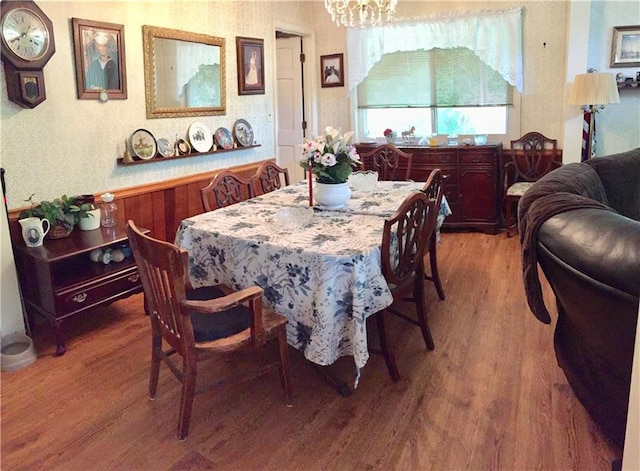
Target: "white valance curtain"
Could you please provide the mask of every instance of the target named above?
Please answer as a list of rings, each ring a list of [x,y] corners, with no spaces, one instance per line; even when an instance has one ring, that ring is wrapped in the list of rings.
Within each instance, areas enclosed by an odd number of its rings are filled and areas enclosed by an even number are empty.
[[[402,51],[410,51],[424,49],[466,47],[497,72],[510,84],[516,87],[519,92],[523,93],[523,78],[522,7],[500,11],[457,12],[443,16],[434,16],[395,22],[381,26],[366,28],[347,28],[347,57],[349,94],[355,91],[356,86],[363,81],[375,63],[379,61],[384,54]]]
[[[176,45],[175,58],[177,81],[177,96],[181,96],[184,90],[184,86],[198,73],[201,65],[211,65],[220,63],[220,48],[206,44],[183,41],[171,41]]]

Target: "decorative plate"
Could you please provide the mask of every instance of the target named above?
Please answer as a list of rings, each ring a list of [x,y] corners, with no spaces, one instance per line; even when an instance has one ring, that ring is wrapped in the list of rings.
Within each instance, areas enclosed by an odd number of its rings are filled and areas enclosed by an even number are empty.
[[[166,158],[174,156],[175,151],[174,146],[170,143],[168,139],[164,138],[157,139],[158,151],[161,156]]]
[[[238,144],[244,147],[252,146],[254,138],[253,130],[251,126],[246,120],[242,119],[238,119],[234,124],[233,129],[233,135]]]
[[[188,142],[184,139],[178,139],[176,142],[176,147],[180,155],[185,155],[190,153],[191,151],[191,147]]]
[[[148,160],[154,158],[157,153],[157,145],[156,140],[152,134],[152,133],[144,129],[138,129],[130,136],[130,146],[135,156],[143,160]]]
[[[195,122],[189,126],[188,135],[189,141],[193,149],[198,152],[208,152],[211,148],[213,144],[213,137],[209,129],[203,123]]]
[[[215,138],[218,145],[224,149],[229,149],[233,148],[233,143],[234,143],[232,135],[230,131],[227,128],[221,127],[216,130],[215,134]]]

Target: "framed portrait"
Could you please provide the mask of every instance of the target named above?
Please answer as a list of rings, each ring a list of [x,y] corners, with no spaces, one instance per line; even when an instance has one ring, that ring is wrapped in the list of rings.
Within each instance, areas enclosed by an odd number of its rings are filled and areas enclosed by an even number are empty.
[[[264,40],[260,39],[243,37],[236,37],[237,61],[238,87],[238,95],[244,95],[265,94],[264,69]]]
[[[610,67],[636,67],[640,66],[640,25],[636,26],[624,26],[614,27],[613,32],[611,60]]]
[[[98,99],[105,101],[110,98],[115,99],[127,99],[124,30],[124,26],[122,25],[72,18],[76,72],[77,92],[78,99]]]
[[[325,88],[328,87],[337,87],[344,86],[344,76],[343,55],[341,52],[340,54],[324,55],[320,57],[321,83],[321,87]]]

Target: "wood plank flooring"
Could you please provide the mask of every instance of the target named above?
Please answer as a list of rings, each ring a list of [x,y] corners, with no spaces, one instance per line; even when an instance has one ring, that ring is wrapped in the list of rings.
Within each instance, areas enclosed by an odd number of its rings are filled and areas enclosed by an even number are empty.
[[[359,387],[349,399],[337,395],[297,351],[292,350],[293,383],[296,403],[289,409],[283,403],[277,372],[258,380],[200,395],[195,398],[190,434],[185,442],[176,441],[176,427],[180,387],[165,365],[161,369],[158,397],[150,402],[147,391],[150,347],[150,324],[143,312],[141,294],[68,322],[70,335],[65,356],[56,359],[51,335],[42,327],[33,334],[40,357],[35,364],[15,372],[1,374],[1,467],[3,471],[24,470],[462,470],[611,470],[611,461],[621,456],[621,451],[606,441],[575,397],[556,361],[553,350],[553,325],[541,325],[527,309],[521,279],[518,238],[471,233],[443,233],[438,255],[447,299],[440,302],[432,285],[426,284],[430,323],[437,349],[427,352],[418,328],[395,318],[389,318],[390,336],[402,378],[398,383],[391,382],[382,358],[373,354],[363,371]],[[200,364],[201,379],[219,374],[234,364]],[[352,359],[344,358],[332,366],[339,374],[352,375]],[[550,289],[544,283],[545,295],[552,312],[556,311]]]

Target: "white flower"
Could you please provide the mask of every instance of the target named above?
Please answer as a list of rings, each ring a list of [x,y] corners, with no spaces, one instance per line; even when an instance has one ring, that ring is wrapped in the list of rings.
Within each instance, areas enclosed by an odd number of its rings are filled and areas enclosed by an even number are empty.
[[[327,126],[324,135],[318,136],[314,139],[306,139],[302,146],[302,157],[299,163],[303,168],[308,169],[316,176],[318,183],[344,183],[352,171],[361,162],[355,146],[350,144],[354,132],[348,132],[341,136],[339,129]]]
[[[321,161],[322,165],[329,167],[336,165],[337,161],[335,155],[331,153],[327,153],[323,155],[322,154]]]
[[[349,150],[348,155],[351,160],[359,164],[361,162],[359,158],[359,154],[358,154],[355,146],[349,146]]]

